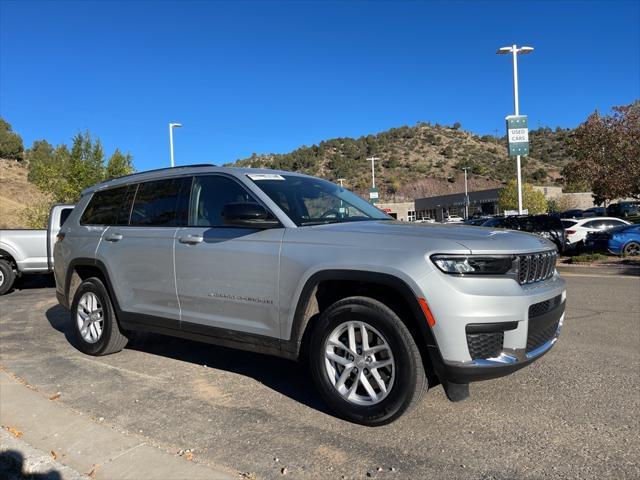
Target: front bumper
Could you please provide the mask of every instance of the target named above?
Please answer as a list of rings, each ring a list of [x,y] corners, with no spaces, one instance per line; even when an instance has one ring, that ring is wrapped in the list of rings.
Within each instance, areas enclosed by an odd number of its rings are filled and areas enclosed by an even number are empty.
[[[528,338],[532,340],[530,349],[529,344],[524,348],[512,349],[504,348],[494,357],[483,359],[475,359],[469,362],[443,362],[440,375],[448,382],[457,383],[465,383],[496,378],[507,375],[532,363],[550,350],[558,339],[564,321],[565,303],[564,297],[561,302],[554,308],[543,314],[529,319],[528,332]],[[552,333],[546,337],[542,343],[533,341],[550,328]]]

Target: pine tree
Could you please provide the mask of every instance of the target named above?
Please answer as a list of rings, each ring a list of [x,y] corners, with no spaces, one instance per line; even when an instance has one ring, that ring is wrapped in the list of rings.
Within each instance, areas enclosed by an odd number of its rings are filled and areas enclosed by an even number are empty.
[[[119,149],[116,149],[108,161],[104,177],[107,179],[115,178],[133,173],[135,171],[132,164],[132,157],[128,152],[126,155],[121,153]]]

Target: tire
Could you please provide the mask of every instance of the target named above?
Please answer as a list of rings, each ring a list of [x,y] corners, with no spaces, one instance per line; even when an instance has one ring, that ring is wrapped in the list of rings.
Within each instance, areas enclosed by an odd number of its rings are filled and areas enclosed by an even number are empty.
[[[640,243],[634,241],[630,241],[627,245],[626,244],[623,250],[623,255],[631,256],[635,256],[640,255]]]
[[[12,288],[16,278],[15,273],[10,263],[5,260],[0,260],[0,295],[4,295]]]
[[[367,426],[381,426],[394,421],[417,404],[427,387],[427,381],[419,349],[407,327],[393,311],[381,302],[367,297],[349,297],[333,304],[321,314],[312,334],[309,352],[309,362],[313,378],[322,397],[331,409],[341,418]],[[348,351],[336,346],[335,340],[344,339],[347,343],[340,342],[344,347],[349,347],[349,323],[355,324],[354,333],[356,345],[364,346],[361,333],[356,327],[365,323],[369,347],[377,346],[380,351],[367,356],[365,351],[356,352],[356,356],[351,356]],[[378,400],[373,398],[362,381],[362,377],[367,378],[367,385],[373,388]],[[327,357],[327,351],[331,351],[332,359],[339,355],[341,363],[336,363]],[[376,368],[369,365],[389,363],[393,365]],[[380,379],[387,387],[385,392],[376,378]],[[356,377],[360,383],[353,389]],[[351,367],[342,363],[350,362]]]
[[[78,346],[83,353],[94,356],[103,356],[121,351],[126,345],[128,341],[119,328],[111,300],[109,294],[100,278],[92,277],[82,282],[76,291],[71,309],[72,323]],[[81,323],[89,326],[81,328]],[[91,319],[87,325],[87,318]],[[92,329],[91,323],[95,324]]]

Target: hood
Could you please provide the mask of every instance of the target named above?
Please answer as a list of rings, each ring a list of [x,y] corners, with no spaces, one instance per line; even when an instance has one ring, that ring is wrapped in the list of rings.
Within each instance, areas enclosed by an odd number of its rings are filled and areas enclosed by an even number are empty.
[[[542,251],[556,248],[553,243],[537,235],[509,230],[480,227],[457,224],[437,224],[391,221],[362,221],[328,224],[302,228],[310,228],[326,232],[330,231],[374,235],[396,236],[406,238],[423,238],[434,242],[446,240],[457,243],[474,253],[484,254],[513,253],[526,253]]]

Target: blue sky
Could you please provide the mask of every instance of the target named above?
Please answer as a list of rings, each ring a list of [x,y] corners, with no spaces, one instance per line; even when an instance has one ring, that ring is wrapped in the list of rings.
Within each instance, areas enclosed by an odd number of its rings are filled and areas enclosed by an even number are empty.
[[[34,139],[44,138],[54,144],[68,143],[75,133],[87,129],[100,138],[109,154],[116,146],[133,154],[137,170],[169,165],[167,122],[178,121],[185,125],[175,135],[176,163],[223,163],[255,153],[282,152],[337,136],[358,136],[420,121],[448,124],[458,121],[467,129],[482,134],[504,130],[504,116],[513,112],[510,58],[495,55],[496,48],[514,43],[535,46],[534,54],[520,57],[521,113],[528,114],[531,128],[540,125],[574,127],[596,108],[603,110],[640,98],[640,1],[499,2],[467,1],[433,2],[222,2],[0,1],[0,113],[30,146]]]

